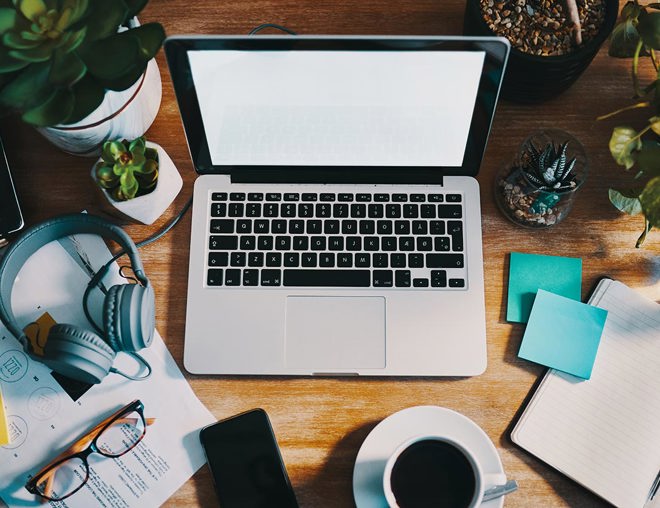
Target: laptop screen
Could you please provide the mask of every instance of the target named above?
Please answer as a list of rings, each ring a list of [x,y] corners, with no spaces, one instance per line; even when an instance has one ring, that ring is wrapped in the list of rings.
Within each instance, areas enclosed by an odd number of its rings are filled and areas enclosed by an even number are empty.
[[[177,36],[166,39],[165,50],[193,162],[198,173],[230,173],[232,177],[256,181],[303,181],[404,182],[415,183],[439,181],[446,175],[477,175],[485,149],[509,49],[507,41],[500,38],[422,36],[251,36]]]
[[[188,56],[211,160],[214,165],[380,166],[460,166],[463,160],[484,62],[484,51],[409,52],[401,51],[364,52],[330,51],[231,51],[190,51]]]

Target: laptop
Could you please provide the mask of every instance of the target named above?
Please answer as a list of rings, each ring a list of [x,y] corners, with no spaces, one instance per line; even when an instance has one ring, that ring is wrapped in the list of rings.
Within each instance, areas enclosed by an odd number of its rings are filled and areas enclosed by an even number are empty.
[[[510,47],[500,38],[340,36],[175,36],[165,40],[166,55],[193,163],[198,175],[194,187],[184,351],[184,368],[195,374],[251,375],[470,376],[484,372],[487,361],[480,203],[477,176],[486,144]]]

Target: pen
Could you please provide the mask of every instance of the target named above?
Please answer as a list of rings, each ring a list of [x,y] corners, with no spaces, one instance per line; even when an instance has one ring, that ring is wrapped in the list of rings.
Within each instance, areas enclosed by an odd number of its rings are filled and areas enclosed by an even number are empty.
[[[652,485],[650,489],[649,494],[647,498],[647,502],[653,500],[660,486],[660,472],[659,470]]]

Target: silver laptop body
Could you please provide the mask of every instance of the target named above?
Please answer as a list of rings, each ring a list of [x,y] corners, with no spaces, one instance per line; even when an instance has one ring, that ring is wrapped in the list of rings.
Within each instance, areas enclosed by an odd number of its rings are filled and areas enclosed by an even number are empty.
[[[185,369],[196,374],[426,376],[467,376],[481,374],[487,366],[480,200],[476,177],[485,148],[509,48],[504,39],[452,37],[280,37],[178,36],[167,39],[165,49],[193,162],[198,173],[194,191],[184,355]]]

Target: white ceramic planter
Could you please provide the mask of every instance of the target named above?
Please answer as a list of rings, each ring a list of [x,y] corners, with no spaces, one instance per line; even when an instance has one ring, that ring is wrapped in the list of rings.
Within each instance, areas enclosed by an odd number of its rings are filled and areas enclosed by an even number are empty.
[[[157,149],[159,161],[159,173],[156,187],[151,193],[125,201],[115,201],[106,190],[100,188],[96,182],[94,166],[91,172],[92,178],[108,205],[117,210],[117,215],[121,217],[127,217],[144,224],[150,225],[163,214],[179,193],[182,187],[182,179],[175,165],[164,149],[158,144],[147,141],[147,147]]]
[[[148,64],[144,74],[130,87],[123,91],[107,91],[104,100],[96,110],[76,124],[36,129],[50,141],[64,151],[75,155],[86,156],[98,156],[105,141],[113,139],[134,139],[143,135],[152,124],[158,112],[162,96],[162,83],[157,63],[153,58]]]

